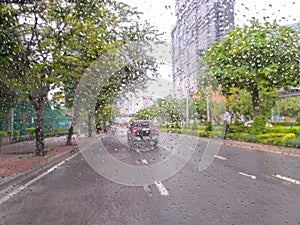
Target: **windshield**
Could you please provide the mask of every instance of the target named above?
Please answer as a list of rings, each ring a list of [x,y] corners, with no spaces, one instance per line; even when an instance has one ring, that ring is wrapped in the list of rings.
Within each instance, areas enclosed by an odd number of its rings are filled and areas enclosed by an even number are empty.
[[[118,1],[80,0],[60,1],[56,0],[0,1],[0,224],[126,224],[130,225],[151,224],[300,224],[300,25],[300,2],[293,0],[278,1],[272,0],[123,0]]]

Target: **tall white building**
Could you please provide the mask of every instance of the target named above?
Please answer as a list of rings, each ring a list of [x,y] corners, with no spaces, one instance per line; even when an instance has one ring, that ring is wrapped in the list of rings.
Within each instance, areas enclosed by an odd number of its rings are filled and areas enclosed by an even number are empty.
[[[172,68],[173,80],[175,84],[180,86],[186,90],[191,95],[197,88],[196,80],[195,79],[200,70],[198,61],[200,56],[201,56],[206,48],[213,42],[225,36],[227,31],[234,27],[234,0],[176,0],[176,13],[177,21],[172,31]]]

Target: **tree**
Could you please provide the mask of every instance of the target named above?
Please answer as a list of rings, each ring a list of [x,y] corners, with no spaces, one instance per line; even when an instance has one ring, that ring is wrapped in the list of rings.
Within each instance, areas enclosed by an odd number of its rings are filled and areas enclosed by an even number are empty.
[[[242,28],[238,27],[228,32],[227,36],[221,40],[214,43],[211,46],[205,53],[203,59],[209,68],[213,77],[222,88],[222,93],[226,95],[230,94],[230,88],[234,87],[250,92],[253,110],[253,115],[260,115],[260,88],[275,89],[288,86],[298,86],[300,81],[299,76],[299,52],[298,37],[296,31],[289,27],[285,26],[279,26],[276,22],[260,24],[257,22],[252,22],[251,26],[246,26]]]
[[[55,0],[49,1],[35,1],[31,4],[21,4],[16,7],[6,4],[0,4],[1,15],[0,20],[5,22],[1,23],[1,32],[0,79],[10,90],[18,90],[19,95],[26,96],[34,107],[36,112],[36,156],[42,156],[46,154],[44,146],[44,121],[46,102],[50,90],[59,87],[64,86],[67,105],[74,97],[74,91],[85,70],[99,57],[138,36],[143,38],[147,34],[139,34],[139,26],[129,25],[130,21],[127,16],[137,14],[124,4],[111,1],[101,1],[93,0],[89,1],[77,0],[67,2]]]
[[[254,117],[253,115],[253,111],[251,105],[251,95],[248,91],[239,89],[237,88],[230,88],[229,92],[226,99],[226,108],[227,112],[229,112],[231,116],[231,119],[242,120],[247,118],[249,119]],[[261,88],[260,90],[261,102],[260,100],[261,115],[266,118],[270,118],[271,114],[270,108],[271,109],[274,105],[275,107],[276,102],[279,98],[279,94],[276,90]]]
[[[293,97],[283,98],[278,101],[277,102],[277,107],[275,107],[275,113],[279,113],[283,116],[297,117],[299,115],[300,103],[300,98],[299,96],[297,97]]]

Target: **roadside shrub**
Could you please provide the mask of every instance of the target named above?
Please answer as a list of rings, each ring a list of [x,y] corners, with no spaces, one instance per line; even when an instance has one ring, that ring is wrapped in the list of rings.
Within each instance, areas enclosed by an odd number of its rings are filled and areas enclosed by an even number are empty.
[[[198,124],[195,120],[192,125],[192,130],[198,130]]]
[[[11,135],[12,134],[14,140],[18,139],[18,138],[20,135],[20,130],[13,130],[13,133],[10,129],[9,131],[8,129],[7,134],[9,138]]]
[[[27,133],[28,131],[29,136],[33,137],[35,135],[36,129],[35,127],[29,127],[31,128],[26,128]]]
[[[228,129],[227,130],[228,133],[248,133],[249,129],[249,127],[246,127],[242,125],[240,126],[233,125],[229,125]]]
[[[250,135],[247,133],[228,133],[226,136],[227,139],[235,140],[240,141],[244,140],[243,139],[243,137]]]
[[[298,125],[294,122],[285,121],[283,122],[271,122],[272,125],[277,126],[293,126]]]
[[[285,141],[285,145],[289,147],[294,147],[299,148],[300,146],[300,137],[293,139],[288,139]]]
[[[181,129],[181,127],[178,122],[171,124],[171,128],[180,129]]]
[[[279,138],[283,137],[287,135],[287,133],[268,133],[264,134],[261,134],[257,135],[258,139],[260,140],[270,138]]]
[[[296,138],[296,135],[293,133],[266,133],[268,134],[263,134],[257,135],[258,139],[259,142],[262,143],[267,144],[280,145],[280,146],[285,144],[286,142],[286,140]]]
[[[250,131],[251,134],[260,134],[264,133],[265,129],[265,122],[260,116],[256,116],[255,115],[253,124],[251,124]]]
[[[257,143],[258,141],[258,139],[256,135],[250,134],[249,135],[243,136],[241,137],[242,141],[254,143]]]
[[[296,118],[296,124],[294,124],[299,126],[300,124],[300,116],[299,114]]]
[[[4,138],[8,136],[7,132],[4,131],[0,131],[0,138]]]
[[[205,124],[205,131],[212,131],[212,122],[210,121],[206,121]]]
[[[207,132],[204,131],[206,130],[199,130],[198,132],[198,136],[201,137],[207,137]]]

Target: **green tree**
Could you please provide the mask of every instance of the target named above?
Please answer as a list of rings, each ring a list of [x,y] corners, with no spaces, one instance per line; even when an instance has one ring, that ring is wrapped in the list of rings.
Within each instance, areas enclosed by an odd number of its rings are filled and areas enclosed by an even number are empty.
[[[250,92],[236,88],[230,88],[228,95],[227,93],[226,104],[226,109],[231,115],[232,120],[237,119],[237,120],[245,118],[253,118],[253,110],[251,106],[252,105]],[[260,103],[261,111],[261,115],[265,117],[266,118],[270,118],[271,114],[271,108],[275,106],[276,102],[279,98],[279,94],[276,90],[270,89],[261,88],[260,91],[261,100]]]
[[[213,77],[222,88],[223,94],[228,95],[230,92],[230,88],[234,87],[250,92],[254,116],[261,114],[260,107],[261,100],[260,91],[261,88],[275,89],[285,86],[295,86],[299,85],[299,52],[298,37],[296,31],[290,27],[277,25],[276,22],[272,23],[259,24],[258,22],[253,22],[250,26],[246,26],[242,28],[238,27],[230,31],[226,37],[221,40],[214,43],[205,53],[203,59],[209,68]]]
[[[130,15],[135,15],[137,13],[124,4],[111,1],[91,1],[75,0],[68,3],[56,0],[48,1],[35,1],[31,4],[22,4],[16,9],[7,4],[0,4],[1,13],[0,20],[5,22],[1,23],[1,42],[0,46],[1,52],[0,59],[1,63],[0,70],[0,80],[7,87],[12,90],[18,90],[19,95],[27,96],[36,111],[36,155],[41,156],[45,155],[44,144],[44,121],[46,102],[50,89],[63,86],[64,88],[67,104],[71,102],[74,97],[74,92],[79,81],[85,70],[99,57],[107,52],[117,49],[118,46],[130,41],[136,37],[146,37],[138,33],[140,26],[135,26],[136,22],[132,23],[134,20],[129,18]],[[127,35],[125,39],[125,32]]]
[[[298,96],[299,97],[295,97],[281,98],[281,99],[277,101],[276,106],[278,106],[274,108],[275,110],[275,114],[277,114],[279,113],[284,116],[296,117],[299,115],[300,109],[300,97]]]

